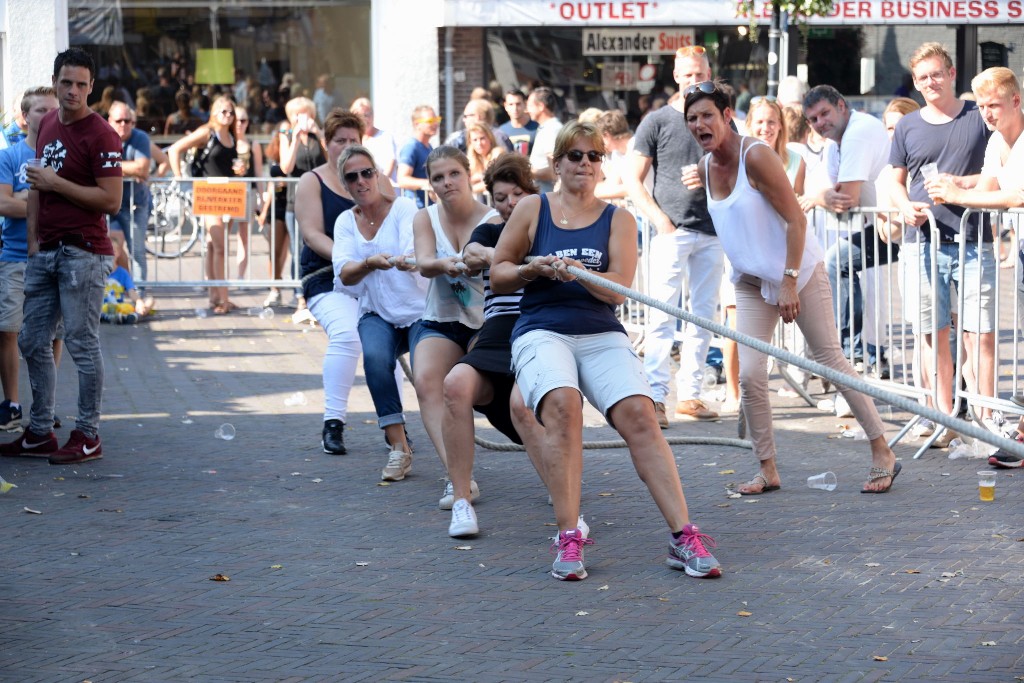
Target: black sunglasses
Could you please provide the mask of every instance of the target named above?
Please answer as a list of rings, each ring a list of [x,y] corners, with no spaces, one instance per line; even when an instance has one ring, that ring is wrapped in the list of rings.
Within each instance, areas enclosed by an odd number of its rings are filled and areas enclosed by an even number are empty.
[[[565,156],[571,163],[580,163],[585,155],[591,163],[598,163],[602,161],[603,157],[601,153],[594,150],[590,150],[586,152],[574,149],[566,152]]]
[[[129,123],[127,124],[133,124],[134,122],[133,120],[129,119],[116,119],[112,122],[114,123],[123,124]]]
[[[684,89],[682,95],[685,99],[699,91],[706,94],[713,94],[718,90],[716,84],[712,81],[705,81],[691,85]]]
[[[368,167],[358,171],[346,172],[343,176],[345,182],[350,184],[355,182],[360,176],[363,178],[368,180],[374,177],[377,172],[375,168]]]

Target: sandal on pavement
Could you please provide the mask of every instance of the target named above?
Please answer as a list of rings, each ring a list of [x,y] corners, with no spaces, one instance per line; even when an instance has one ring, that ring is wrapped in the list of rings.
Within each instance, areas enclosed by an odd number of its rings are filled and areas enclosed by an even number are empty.
[[[887,493],[891,488],[902,469],[901,463],[896,462],[892,470],[876,467],[871,467],[869,471],[869,483],[884,478],[889,477],[890,481],[889,485],[883,489],[875,490],[862,489],[860,493],[867,494],[878,494]]]
[[[741,485],[747,487],[760,485],[761,489],[757,491],[741,491],[737,488],[737,493],[744,496],[748,496],[761,495],[768,492],[776,491],[781,489],[781,485],[770,485],[765,476],[761,473],[757,473],[751,481]]]

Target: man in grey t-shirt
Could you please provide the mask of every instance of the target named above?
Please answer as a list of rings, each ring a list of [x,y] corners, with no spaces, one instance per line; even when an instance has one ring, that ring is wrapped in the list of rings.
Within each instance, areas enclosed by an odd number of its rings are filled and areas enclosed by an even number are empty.
[[[690,312],[710,320],[715,317],[723,271],[724,255],[707,209],[704,189],[700,187],[695,165],[703,155],[701,148],[689,132],[682,109],[683,98],[648,115],[638,127],[634,140],[632,171],[623,178],[632,201],[658,231],[650,243],[650,296],[673,305],[679,305],[684,279],[689,283]],[[675,412],[677,418],[693,420],[717,419],[718,415],[699,400],[711,332],[689,323],[684,328],[679,370],[676,377],[678,403]],[[659,422],[663,429],[669,427],[664,402],[669,392],[671,351],[677,319],[652,307],[648,315],[645,340],[645,371],[652,390]],[[704,47],[680,47],[675,58],[674,78],[681,89],[711,79],[711,69]],[[652,167],[654,171],[654,196],[643,186],[643,178]],[[690,167],[686,184],[680,181],[683,168]]]

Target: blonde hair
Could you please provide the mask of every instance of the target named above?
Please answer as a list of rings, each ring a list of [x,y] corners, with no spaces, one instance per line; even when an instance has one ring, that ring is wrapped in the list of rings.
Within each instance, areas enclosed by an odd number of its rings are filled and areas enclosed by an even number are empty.
[[[972,79],[971,88],[975,96],[989,96],[1012,97],[1021,93],[1020,85],[1015,74],[1011,69],[1004,67],[993,67],[983,71]]]
[[[748,110],[747,119],[749,121],[753,118],[755,110],[761,108],[768,108],[774,113],[779,123],[779,133],[776,139],[774,149],[782,161],[784,166],[788,165],[789,161],[789,153],[787,148],[787,144],[789,140],[786,124],[786,120],[781,107],[777,102],[766,98],[760,98],[753,102]]]
[[[233,134],[237,115],[236,105],[232,98],[227,95],[219,95],[213,102],[210,108],[210,116],[206,126],[214,131],[227,130]],[[235,115],[229,124],[224,125],[214,113],[222,107],[222,106],[230,105]]]
[[[310,99],[306,97],[296,97],[291,99],[286,103],[285,108],[286,115],[289,121],[294,121],[299,113],[306,113],[311,119],[316,120],[317,116],[315,103]]]
[[[471,175],[483,174],[490,163],[505,151],[503,147],[497,143],[496,139],[490,127],[485,124],[475,123],[466,128],[466,154],[469,161]],[[481,134],[490,141],[490,151],[484,156],[478,155],[471,142],[471,136],[475,133]]]
[[[953,68],[953,62],[949,53],[941,43],[935,42],[927,42],[918,47],[910,57],[909,64],[911,71],[922,61],[932,58],[939,58],[943,63],[945,68],[948,70]]]

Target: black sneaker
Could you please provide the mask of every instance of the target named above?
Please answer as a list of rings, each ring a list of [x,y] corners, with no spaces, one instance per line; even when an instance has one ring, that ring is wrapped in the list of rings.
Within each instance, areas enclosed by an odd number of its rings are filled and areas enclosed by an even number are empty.
[[[345,425],[341,420],[335,419],[324,421],[322,436],[322,447],[324,452],[333,455],[345,455],[347,452],[344,445],[343,434]]]
[[[21,407],[14,407],[10,400],[4,400],[0,405],[0,430],[10,430],[21,426],[23,415]]]

